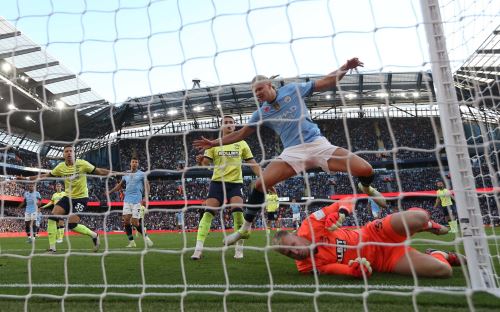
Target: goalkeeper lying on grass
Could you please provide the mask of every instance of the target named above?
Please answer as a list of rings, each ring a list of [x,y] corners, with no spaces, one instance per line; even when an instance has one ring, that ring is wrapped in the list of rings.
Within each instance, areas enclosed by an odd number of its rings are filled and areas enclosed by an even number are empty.
[[[382,272],[389,272],[407,275],[412,275],[412,266],[417,276],[425,277],[452,277],[452,266],[461,264],[456,253],[428,249],[424,254],[403,243],[416,232],[427,231],[438,235],[447,234],[448,228],[434,222],[426,211],[420,208],[412,208],[407,211],[395,213],[367,224],[358,229],[341,228],[342,223],[347,215],[351,213],[354,207],[354,199],[345,199],[324,208],[310,215],[302,224],[296,235],[282,230],[276,234],[273,241],[278,246],[277,251],[296,260],[296,264],[299,272],[306,273],[316,270],[319,274],[332,274],[349,275],[357,277],[370,277],[373,271]]]

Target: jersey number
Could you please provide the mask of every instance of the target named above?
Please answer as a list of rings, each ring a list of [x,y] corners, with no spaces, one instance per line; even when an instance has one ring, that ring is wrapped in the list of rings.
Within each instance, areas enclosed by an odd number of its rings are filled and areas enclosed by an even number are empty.
[[[83,211],[85,207],[86,206],[81,203],[77,203],[74,207],[74,210],[77,212],[83,212]]]

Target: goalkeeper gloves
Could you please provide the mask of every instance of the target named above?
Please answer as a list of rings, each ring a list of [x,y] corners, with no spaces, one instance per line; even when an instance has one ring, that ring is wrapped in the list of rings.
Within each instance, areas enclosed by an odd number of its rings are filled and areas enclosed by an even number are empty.
[[[370,263],[366,258],[361,258],[359,257],[354,260],[349,260],[348,265],[351,269],[351,275],[358,278],[362,278],[363,274],[368,278],[371,276],[372,272],[371,264]]]

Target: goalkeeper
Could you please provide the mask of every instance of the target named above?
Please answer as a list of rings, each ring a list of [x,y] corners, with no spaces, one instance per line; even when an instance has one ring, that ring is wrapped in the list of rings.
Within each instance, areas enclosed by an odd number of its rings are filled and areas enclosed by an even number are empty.
[[[358,229],[353,230],[340,227],[346,216],[352,212],[354,204],[351,199],[337,202],[314,213],[303,222],[296,235],[285,231],[278,232],[273,239],[273,243],[278,246],[277,251],[296,260],[296,265],[299,272],[305,273],[316,271],[321,274],[349,275],[360,278],[364,276],[370,277],[373,271],[412,275],[412,266],[417,276],[424,277],[451,277],[453,272],[451,266],[460,265],[457,253],[428,249],[426,253],[422,253],[409,246],[405,246],[404,242],[416,232],[427,231],[438,235],[447,234],[448,228],[430,220],[429,214],[422,208],[412,208],[407,211],[395,213],[367,224]]]

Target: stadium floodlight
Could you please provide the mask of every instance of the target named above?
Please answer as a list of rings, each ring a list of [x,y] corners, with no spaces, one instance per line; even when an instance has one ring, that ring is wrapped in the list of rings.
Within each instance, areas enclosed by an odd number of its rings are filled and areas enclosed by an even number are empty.
[[[195,106],[193,109],[194,111],[199,112],[204,110],[204,107],[202,106]]]
[[[10,102],[7,106],[9,110],[17,110],[17,107],[13,104],[11,103]]]
[[[26,122],[27,121],[35,122],[30,115],[26,115],[25,118]]]
[[[169,109],[167,113],[168,115],[172,116],[177,114],[178,113],[177,109]]]
[[[418,98],[420,96],[419,92],[413,92],[412,94],[414,98]]]
[[[153,116],[155,118],[159,116],[159,114],[158,113],[154,113]]]
[[[12,69],[12,67],[9,63],[5,62],[1,65],[2,72],[3,71],[5,73],[10,73]]]
[[[55,103],[56,108],[59,109],[64,109],[65,105],[65,103],[61,100],[56,100]]]
[[[143,119],[147,119],[148,116],[147,115],[143,115]]]
[[[350,93],[345,96],[345,97],[349,99],[352,99],[357,98],[357,94],[351,93]]]
[[[377,93],[376,96],[381,98],[385,98],[389,96],[387,92],[380,92],[382,93]]]
[[[217,108],[221,108],[221,104],[217,104],[216,106]]]
[[[330,99],[331,97],[330,93],[329,95],[328,93],[325,97],[326,99]]]

